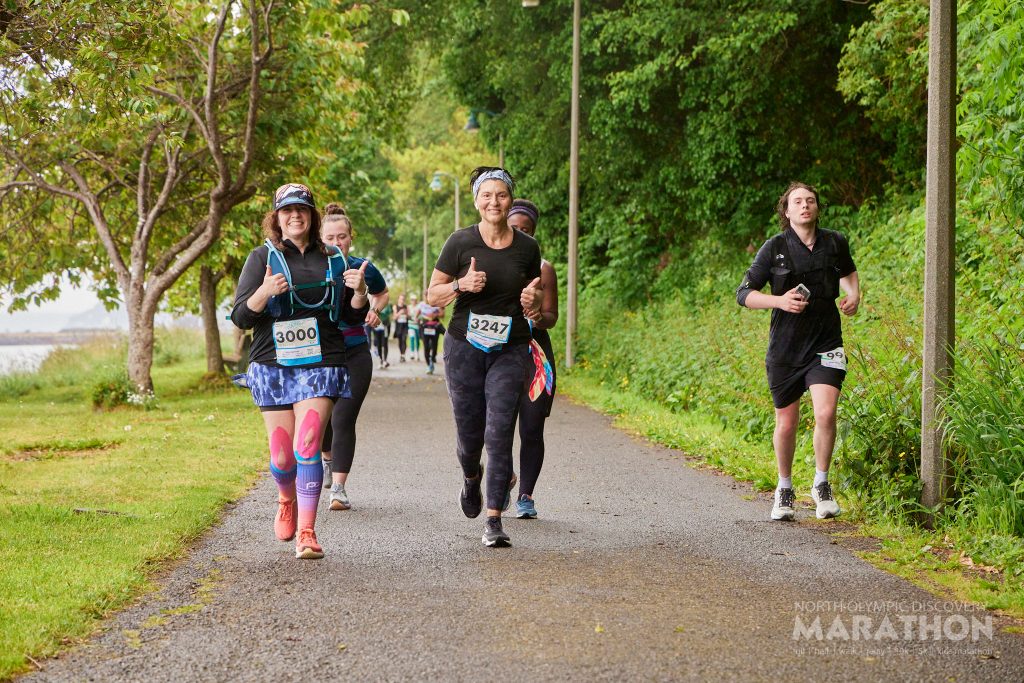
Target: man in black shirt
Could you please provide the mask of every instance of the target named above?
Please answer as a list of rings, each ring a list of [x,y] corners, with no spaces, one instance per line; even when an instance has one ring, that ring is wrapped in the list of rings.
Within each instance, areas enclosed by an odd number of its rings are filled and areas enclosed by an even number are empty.
[[[812,493],[818,518],[832,518],[840,513],[827,478],[836,436],[836,407],[847,367],[839,310],[849,316],[856,314],[860,299],[859,280],[846,238],[839,233],[818,228],[819,206],[817,190],[803,183],[792,183],[776,205],[782,232],[764,243],[737,291],[737,304],[754,309],[772,309],[766,368],[776,415],[776,426],[773,439],[779,474],[771,520],[792,520],[795,516],[792,470],[801,395],[809,389],[815,413],[814,446],[816,470]],[[770,282],[771,295],[758,291]],[[846,294],[836,305],[840,290]]]

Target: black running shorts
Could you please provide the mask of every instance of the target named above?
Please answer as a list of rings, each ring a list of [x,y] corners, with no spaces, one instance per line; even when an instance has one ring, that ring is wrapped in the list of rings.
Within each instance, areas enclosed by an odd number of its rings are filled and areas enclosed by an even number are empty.
[[[766,364],[769,387],[775,408],[781,409],[797,401],[812,384],[825,384],[841,389],[847,371],[822,366],[820,357],[816,357],[806,365],[798,367]]]

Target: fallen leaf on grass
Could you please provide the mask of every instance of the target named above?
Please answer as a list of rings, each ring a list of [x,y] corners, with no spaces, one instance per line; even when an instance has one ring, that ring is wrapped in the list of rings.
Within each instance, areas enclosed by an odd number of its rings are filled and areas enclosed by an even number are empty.
[[[1000,569],[996,567],[973,562],[973,559],[964,552],[961,552],[959,559],[960,564],[970,569],[972,569],[986,573],[1000,573]]]

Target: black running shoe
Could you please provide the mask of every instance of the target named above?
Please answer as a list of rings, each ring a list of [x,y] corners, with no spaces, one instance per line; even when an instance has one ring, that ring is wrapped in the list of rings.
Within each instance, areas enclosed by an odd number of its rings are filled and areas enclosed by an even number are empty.
[[[482,509],[482,500],[481,485],[483,478],[483,469],[482,466],[480,472],[477,477],[472,479],[464,478],[464,483],[459,498],[462,509],[465,515],[469,518],[474,518],[478,517]]]
[[[483,544],[488,547],[507,547],[511,545],[509,536],[502,530],[501,516],[488,516],[485,524],[482,539]]]

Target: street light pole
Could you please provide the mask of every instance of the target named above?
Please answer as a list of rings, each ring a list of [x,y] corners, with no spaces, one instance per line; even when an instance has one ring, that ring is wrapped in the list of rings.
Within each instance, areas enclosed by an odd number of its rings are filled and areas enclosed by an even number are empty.
[[[427,281],[428,242],[428,221],[424,217],[423,223],[422,276],[421,300],[426,301]]]
[[[955,182],[956,38],[956,0],[931,0],[930,11],[926,182],[926,255],[924,289],[924,332],[922,382],[922,424],[921,455],[922,505],[934,509],[944,504],[949,486],[949,465],[943,444],[942,407],[952,376],[952,351],[955,338],[954,294],[955,282]]]

